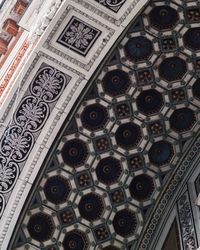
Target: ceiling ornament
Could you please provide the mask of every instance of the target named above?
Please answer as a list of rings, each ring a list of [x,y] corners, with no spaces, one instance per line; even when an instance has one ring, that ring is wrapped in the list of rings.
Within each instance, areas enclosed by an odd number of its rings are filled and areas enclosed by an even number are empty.
[[[144,230],[145,224],[151,222],[153,208],[159,207],[158,201],[167,197],[161,195],[167,185],[178,171],[180,157],[185,151],[186,140],[191,140],[195,135],[199,127],[198,91],[198,47],[186,38],[189,27],[184,23],[189,19],[184,20],[184,11],[178,4],[156,1],[155,4],[149,3],[145,9],[143,15],[132,23],[96,76],[88,85],[67,119],[58,135],[57,140],[39,176],[38,183],[30,194],[30,198],[20,220],[20,232],[25,236],[23,242],[18,243],[19,232],[15,231],[11,245],[16,249],[22,245],[33,245],[37,247],[46,249],[50,247],[64,249],[81,247],[87,249],[130,249],[138,244],[144,248],[149,246],[144,240],[151,234]],[[95,22],[95,18],[81,11],[75,16],[76,8],[70,7],[65,13],[70,13],[68,17],[62,18],[54,22],[53,29],[43,45],[43,49],[50,51],[57,59],[61,57],[64,64],[68,60],[78,68],[82,66],[83,72],[89,72],[98,56],[93,57],[90,52],[97,48],[90,44],[97,43],[105,35],[112,36],[113,28],[109,28],[106,21],[102,26],[102,21]],[[34,86],[29,90],[31,94],[23,98],[14,115],[16,123],[11,127],[13,134],[22,135],[17,129],[26,127],[26,118],[30,120],[28,134],[22,139],[25,150],[15,155],[15,164],[26,159],[32,146],[31,142],[39,136],[40,130],[45,122],[46,116],[37,118],[41,110],[49,114],[54,104],[53,100],[58,100],[61,93],[66,88],[57,89],[57,82],[51,80],[53,91],[49,91],[49,86],[41,87],[38,78]],[[72,35],[74,49],[59,43],[59,38],[68,43],[70,39],[67,34],[73,31],[74,27],[86,32],[86,38],[81,41]],[[32,113],[23,109],[35,103],[35,98],[41,98],[41,92],[46,96],[41,101],[37,115],[31,117]],[[41,225],[34,225],[34,216],[40,216],[49,230],[44,230]],[[66,84],[70,85],[71,77],[60,70],[57,79],[63,75],[68,79]],[[36,236],[38,230],[49,232],[41,239]],[[3,153],[11,146],[6,144]],[[58,69],[51,66],[51,72]],[[159,15],[154,9],[160,9]],[[44,77],[38,77],[45,83]],[[80,16],[86,17],[83,22]],[[99,38],[95,39],[99,30]],[[107,46],[103,44],[100,50]]]

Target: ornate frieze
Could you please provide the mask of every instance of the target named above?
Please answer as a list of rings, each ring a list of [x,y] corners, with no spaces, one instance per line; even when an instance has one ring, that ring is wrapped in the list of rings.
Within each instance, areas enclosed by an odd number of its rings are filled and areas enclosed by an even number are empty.
[[[120,53],[116,53],[116,62],[109,61],[108,65],[103,69],[96,82],[96,97],[94,92],[87,96],[85,101],[78,110],[74,119],[77,128],[67,132],[73,135],[71,139],[76,148],[69,148],[68,157],[75,158],[77,148],[84,149],[83,158],[76,170],[72,170],[77,188],[81,192],[77,194],[76,206],[71,210],[73,219],[78,215],[77,220],[70,229],[70,233],[62,232],[59,238],[59,244],[66,243],[71,236],[79,236],[85,242],[89,241],[84,237],[87,230],[77,227],[80,221],[91,227],[90,232],[94,231],[91,246],[96,242],[106,248],[108,244],[108,236],[115,229],[117,236],[112,239],[113,245],[119,248],[123,245],[129,248],[133,237],[138,240],[143,224],[147,217],[145,208],[149,204],[155,204],[160,191],[160,185],[165,184],[165,175],[169,171],[176,171],[177,161],[180,156],[183,141],[190,139],[199,128],[198,93],[198,77],[193,70],[193,64],[198,72],[199,68],[193,63],[199,61],[199,47],[193,44],[188,35],[190,29],[186,24],[181,31],[181,35],[177,39],[176,34],[183,25],[183,12],[181,8],[177,8],[177,4],[170,4],[162,9],[157,1],[155,6],[151,6],[141,18],[143,22],[149,21],[147,26],[141,24],[143,32],[137,33],[133,26],[129,33],[122,41],[119,47]],[[91,5],[83,1],[77,1],[79,5],[66,5],[59,18],[52,20],[52,33],[49,28],[47,32],[41,39],[41,43],[36,50],[40,56],[42,51],[54,57],[49,60],[72,66],[74,71],[82,69],[83,74],[82,79],[74,83],[72,90],[68,96],[61,95],[55,102],[56,111],[46,95],[46,105],[42,101],[38,108],[44,116],[37,120],[38,114],[34,118],[26,135],[20,132],[26,127],[24,117],[32,113],[22,110],[23,108],[36,103],[35,98],[41,91],[39,86],[22,99],[15,114],[12,126],[7,130],[6,139],[2,141],[2,154],[7,154],[7,150],[14,150],[17,144],[12,141],[16,134],[22,135],[23,147],[13,157],[21,168],[33,147],[31,143],[35,140],[38,144],[42,143],[41,147],[49,148],[51,144],[45,144],[56,125],[57,119],[64,112],[62,118],[68,114],[66,107],[72,98],[75,103],[74,93],[82,82],[84,86],[87,72],[92,74],[105,54],[106,45],[114,42],[113,36],[117,31],[113,24],[120,26],[121,25],[111,21],[121,19],[110,17],[106,9],[104,17],[109,17],[104,23],[100,15],[102,8],[98,11],[97,6],[103,5],[99,2]],[[108,217],[110,199],[115,209],[110,218],[110,226],[100,225],[91,225],[86,216],[81,220],[79,215],[83,212],[80,207],[84,201],[81,194],[97,201],[101,200],[99,207],[105,207],[99,213]],[[121,167],[116,161],[117,174],[108,179],[101,175],[108,175],[109,163],[103,174],[100,170],[100,161],[114,157],[123,162]],[[127,234],[121,228],[118,215],[130,218],[133,225]],[[45,124],[53,109],[54,115],[52,125],[45,136],[38,135]],[[71,25],[82,31],[90,31],[82,42],[77,37],[69,36],[74,30]],[[96,191],[98,197],[89,195],[93,190],[94,185],[99,185],[106,192],[101,194],[105,197],[99,200],[98,187]],[[162,20],[158,23],[157,19],[162,18],[162,13],[173,14],[172,23]],[[71,171],[72,167],[61,153],[57,152],[63,158],[61,163],[66,171]],[[146,196],[142,195],[145,188],[142,181],[148,183],[149,189]],[[197,58],[189,59],[193,50],[197,52]],[[96,167],[91,167],[91,174],[88,165],[93,159]],[[141,214],[135,210],[135,203],[142,210]],[[117,16],[128,2],[124,2],[116,16]],[[136,182],[138,189],[136,195],[133,190]],[[117,151],[113,155],[109,155],[107,151]],[[94,151],[101,155],[96,160]],[[128,17],[129,8],[122,19]],[[149,248],[149,242],[144,242],[145,247]],[[141,49],[144,41],[146,45],[145,49]],[[12,164],[11,173],[12,175],[15,167]],[[126,176],[129,182],[123,188],[123,183],[127,182]],[[127,206],[121,205],[127,202],[132,204]],[[115,190],[109,190],[108,183]],[[85,10],[85,6],[90,6],[90,10]],[[127,170],[124,162],[127,158]],[[154,8],[160,10],[158,15]],[[96,41],[95,38],[99,31],[99,36]],[[124,82],[122,75],[127,76]],[[86,147],[82,146],[87,139]],[[129,5],[134,6],[135,0]],[[58,43],[59,38],[64,44]],[[71,136],[65,136],[67,141]],[[179,180],[181,174],[175,177]],[[119,130],[123,132],[121,138]],[[126,175],[131,172],[130,178]],[[120,189],[115,185],[120,184]],[[48,17],[51,21],[51,13]],[[186,51],[185,55],[180,51]],[[123,155],[122,159],[117,155]],[[165,200],[161,205],[166,204]],[[175,31],[171,33],[173,27]],[[176,186],[174,181],[172,186]],[[136,217],[137,223],[134,223]]]
[[[26,160],[29,155],[38,136],[57,100],[69,82],[71,78],[55,68],[44,64],[43,63],[31,83],[25,95],[15,112],[12,123],[7,129],[1,141],[0,164],[0,193],[3,194],[8,193],[13,187]],[[0,211],[2,211],[5,205],[2,197],[2,201]]]
[[[160,46],[161,41],[165,34],[161,34],[157,29],[171,29],[175,26],[181,26],[177,20],[178,11],[176,7],[172,12],[175,17],[173,23],[163,20],[160,26],[153,20],[147,19],[153,27],[154,35],[149,34],[148,28],[144,25],[145,16],[136,20],[118,44],[96,77],[90,84],[72,112],[59,136],[60,139],[52,151],[52,159],[45,166],[36,190],[42,195],[42,200],[36,204],[40,207],[52,206],[52,198],[54,194],[65,195],[57,189],[50,188],[47,194],[46,183],[52,183],[52,177],[56,168],[59,175],[64,171],[70,174],[69,178],[74,195],[66,204],[63,196],[58,206],[54,203],[53,208],[59,219],[61,212],[67,211],[65,217],[71,217],[61,221],[62,225],[66,226],[66,231],[61,232],[62,236],[49,243],[49,245],[60,245],[67,249],[78,246],[84,237],[80,237],[77,244],[69,245],[69,232],[74,227],[82,232],[81,226],[85,225],[94,236],[87,241],[90,246],[106,249],[109,244],[113,247],[120,248],[122,243],[124,249],[128,249],[143,240],[142,234],[145,230],[145,224],[149,222],[153,208],[160,205],[163,213],[167,203],[165,199],[161,205],[159,201],[165,194],[161,197],[158,196],[165,192],[165,185],[170,182],[170,177],[175,174],[179,159],[184,152],[182,148],[182,141],[190,138],[199,127],[198,121],[199,112],[193,102],[194,93],[191,93],[191,99],[189,99],[190,80],[193,76],[191,71],[187,72],[191,67],[192,63],[187,56],[172,50],[168,45],[164,48]],[[58,39],[60,35],[75,15],[80,19],[84,16],[84,22],[100,30],[107,25],[79,9],[69,5],[62,13],[67,13],[67,17],[62,16],[54,22],[53,31],[47,31],[48,39],[43,38],[44,44],[42,48],[51,53],[65,63],[70,59],[71,64],[79,66],[91,56],[88,56],[95,46],[79,61],[78,53],[67,48],[57,47]],[[28,226],[32,218],[27,221],[21,217],[22,231]],[[185,88],[185,98],[182,98],[183,94],[177,91],[181,88]],[[151,243],[145,241],[143,247],[148,249]],[[31,201],[25,215],[32,211]],[[163,9],[164,13],[171,10],[164,4]],[[138,21],[143,32],[138,32]],[[59,177],[55,178],[61,183],[57,186],[64,184]],[[175,184],[180,181],[180,177],[176,177]],[[67,195],[71,188],[65,188]],[[35,235],[30,243],[34,245]],[[77,60],[71,60],[73,54]],[[148,232],[153,232],[155,225]],[[159,81],[161,76],[164,82]],[[26,238],[23,244],[27,244]],[[34,231],[35,227],[29,229]],[[183,66],[180,70],[179,65]],[[180,82],[184,77],[184,81]]]
[[[188,192],[186,191],[179,199],[177,203],[178,214],[179,218],[180,228],[182,237],[183,247],[184,250],[196,250],[197,248],[197,244],[195,231],[193,217],[191,206],[192,204],[190,203],[189,196]]]

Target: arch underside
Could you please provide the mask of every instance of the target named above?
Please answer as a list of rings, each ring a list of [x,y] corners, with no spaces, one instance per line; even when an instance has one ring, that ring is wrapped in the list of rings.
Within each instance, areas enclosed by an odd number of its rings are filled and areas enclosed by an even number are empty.
[[[196,1],[149,1],[126,27],[105,58],[97,65],[93,75],[85,79],[85,87],[68,112],[64,112],[62,125],[54,140],[48,145],[46,158],[42,163],[24,202],[9,244],[8,249],[23,249],[28,246],[32,249],[142,249],[161,249],[170,242],[165,240],[172,228],[176,234],[177,249],[197,249],[199,242],[199,210],[194,204],[199,191],[199,123],[200,89],[199,69],[200,61],[200,9]],[[62,112],[57,104],[74,85],[74,75],[68,73],[63,62],[62,67],[56,67],[56,59],[53,64],[50,57],[35,68],[35,73],[14,114],[14,120],[2,142],[2,161],[12,152],[12,165],[10,169],[14,169],[16,164],[25,165],[25,161],[40,136],[40,131],[48,124],[51,112]],[[86,58],[91,57],[91,51],[100,43],[106,29],[112,34],[106,23],[102,30],[96,27],[94,19],[82,21],[81,14],[76,16],[65,11],[67,18],[57,22],[56,29],[51,32],[48,39],[43,45],[46,50],[54,46],[54,52],[63,58],[65,53],[77,54],[75,61],[81,59],[78,67],[92,67],[92,60],[85,63]],[[119,1],[119,6],[109,6],[109,0],[103,7],[117,13],[126,1]],[[13,145],[15,136],[21,134],[21,146]]]

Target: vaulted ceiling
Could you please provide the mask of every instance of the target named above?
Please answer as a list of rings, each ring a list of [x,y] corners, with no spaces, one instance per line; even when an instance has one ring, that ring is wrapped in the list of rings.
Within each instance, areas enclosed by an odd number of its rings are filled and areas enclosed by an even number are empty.
[[[200,9],[196,1],[152,1],[147,4],[127,27],[92,76],[68,115],[51,146],[29,193],[17,223],[10,242],[9,249],[36,249],[54,250],[59,249],[101,249],[108,250],[131,249],[147,249],[151,243],[144,240],[154,231],[167,207],[166,200],[170,200],[190,168],[182,163],[189,155],[189,149],[195,144],[196,150],[193,154],[191,162],[199,151],[198,132],[199,128],[200,86],[199,72],[200,68]],[[8,131],[2,147],[2,159],[11,152],[16,162],[21,163],[26,158],[38,132],[43,127],[57,100],[73,77],[47,63],[42,63],[25,93],[14,114],[14,121]],[[102,31],[94,27],[93,23],[84,22],[77,16],[73,16],[68,20],[63,22],[55,36],[56,51],[60,51],[60,55],[66,51],[74,52],[83,57],[89,54],[102,35]],[[117,13],[126,1],[120,1],[118,5],[108,1],[95,1]],[[177,222],[174,222],[172,236],[176,242]],[[158,213],[157,222],[152,220]],[[196,237],[193,246],[197,246]],[[172,183],[174,188],[169,192]],[[170,246],[170,241],[164,243]],[[180,245],[177,240],[177,250]],[[15,147],[21,148],[16,152]]]

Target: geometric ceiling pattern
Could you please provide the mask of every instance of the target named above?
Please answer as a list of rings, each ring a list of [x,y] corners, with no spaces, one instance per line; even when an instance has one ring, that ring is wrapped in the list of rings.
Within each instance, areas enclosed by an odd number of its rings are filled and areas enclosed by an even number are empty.
[[[200,86],[199,74],[200,70],[200,9],[195,0],[191,6],[180,0],[175,2],[157,1],[152,1],[144,8],[142,13],[130,26],[118,43],[109,60],[105,62],[102,70],[95,81],[91,82],[71,115],[66,121],[56,143],[56,147],[51,153],[40,173],[25,206],[11,241],[9,249],[22,249],[29,244],[34,249],[54,250],[59,249],[94,249],[113,250],[137,248],[137,244],[144,226],[168,179],[185,149],[184,144],[195,135],[199,128]],[[93,45],[93,39],[98,39],[98,30],[92,30],[92,27],[82,25],[76,20],[74,24],[75,28],[71,29],[67,26],[59,38],[63,47],[75,46],[74,50],[79,50],[80,54],[86,54],[88,47]],[[78,44],[70,43],[69,32],[73,32],[77,28],[80,32],[82,26],[82,32],[88,33]]]

